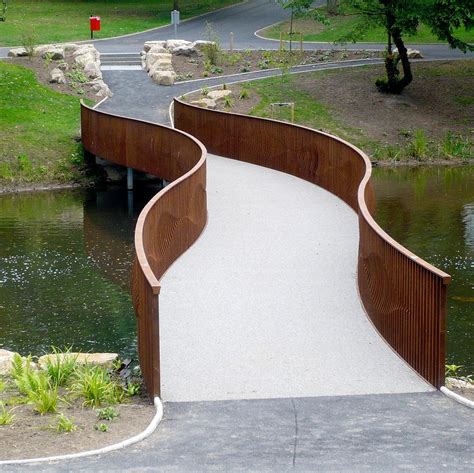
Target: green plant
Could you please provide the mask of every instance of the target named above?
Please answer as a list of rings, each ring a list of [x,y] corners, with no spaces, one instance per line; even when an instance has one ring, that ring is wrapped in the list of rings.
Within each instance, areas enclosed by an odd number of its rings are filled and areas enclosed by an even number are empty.
[[[19,155],[17,158],[18,167],[19,171],[26,173],[31,173],[32,169],[32,165],[31,161],[29,157],[25,155]]]
[[[4,380],[0,379],[0,392],[1,394],[4,390],[5,392],[6,386],[6,382]]]
[[[99,423],[99,424],[94,425],[94,430],[96,430],[102,432],[107,432],[109,430],[109,426],[107,424],[103,423]]]
[[[131,397],[139,394],[141,389],[141,387],[140,383],[129,382],[126,388],[126,395],[129,397]]]
[[[67,383],[77,366],[77,360],[78,354],[71,354],[71,347],[66,348],[65,350],[61,351],[56,347],[52,346],[51,348],[52,354],[49,355],[46,360],[46,370],[53,384],[57,386],[62,386]]]
[[[85,365],[76,371],[76,379],[72,386],[72,391],[77,395],[81,396],[85,399],[84,406],[97,407],[105,403],[114,404],[122,401],[124,394],[123,390],[118,384],[111,380],[110,375],[104,367]]]
[[[222,86],[222,90],[227,90],[228,88],[226,83],[223,83]]]
[[[463,365],[447,364],[445,366],[445,376],[447,377],[451,377],[458,378],[460,375],[460,371],[463,367]]]
[[[201,93],[203,96],[207,96],[209,93],[209,89],[208,87],[204,87],[201,89]]]
[[[15,417],[14,413],[12,415],[13,409],[11,409],[7,410],[5,405],[4,403],[0,401],[0,426],[4,425],[8,425],[12,424]]]
[[[213,74],[219,74],[223,72],[223,68],[219,66],[212,65],[209,70],[210,73]]]
[[[29,402],[33,404],[35,409],[40,415],[44,415],[47,413],[52,413],[56,412],[59,398],[57,386],[51,384],[45,373],[40,372],[36,374],[38,381],[36,389],[28,392]]]
[[[72,83],[79,84],[85,83],[88,82],[88,79],[82,70],[78,69],[74,69],[69,72],[66,73],[66,76],[70,79]]]
[[[101,420],[105,420],[110,421],[114,419],[119,416],[119,412],[114,408],[110,406],[106,407],[98,410],[97,415],[97,417]]]
[[[441,146],[443,155],[448,158],[457,158],[466,159],[470,156],[472,156],[472,144],[468,138],[464,138],[460,135],[457,135],[449,131],[442,142]]]
[[[44,63],[45,67],[48,67],[51,62],[52,62],[54,55],[50,52],[46,52],[44,55]]]
[[[222,54],[219,38],[213,27],[211,23],[207,22],[205,27],[204,36],[208,42],[203,45],[202,50],[207,62],[212,66],[216,66],[220,63]]]
[[[249,93],[248,89],[244,88],[242,88],[239,95],[239,98],[242,100],[249,98]]]
[[[25,50],[27,55],[30,60],[34,57],[36,50],[36,46],[37,42],[36,38],[33,34],[24,32],[23,31],[21,40],[21,44]]]
[[[57,422],[54,426],[53,424],[49,425],[49,428],[59,433],[64,432],[71,432],[77,430],[77,426],[74,422],[72,418],[71,419],[61,413],[57,417]]]
[[[233,101],[231,97],[229,96],[225,96],[224,99],[224,107],[227,108],[231,108],[233,105]]]
[[[408,144],[407,149],[407,155],[415,159],[420,160],[425,158],[427,154],[428,148],[428,142],[426,134],[423,130],[415,130],[411,139]]]
[[[8,398],[6,402],[7,405],[12,406],[23,405],[28,403],[29,401],[28,397],[24,396],[13,396],[9,398]]]

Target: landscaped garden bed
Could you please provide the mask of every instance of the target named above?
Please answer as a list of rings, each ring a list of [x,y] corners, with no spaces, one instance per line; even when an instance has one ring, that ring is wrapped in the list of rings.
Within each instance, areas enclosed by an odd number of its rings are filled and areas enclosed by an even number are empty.
[[[154,417],[155,410],[145,395],[139,368],[117,360],[107,362],[105,366],[89,358],[66,351],[61,353],[54,349],[52,354],[38,360],[17,355],[13,357],[10,370],[0,376],[0,432],[2,439],[0,446],[0,460],[32,458],[66,454],[98,449],[127,439],[143,431]]]

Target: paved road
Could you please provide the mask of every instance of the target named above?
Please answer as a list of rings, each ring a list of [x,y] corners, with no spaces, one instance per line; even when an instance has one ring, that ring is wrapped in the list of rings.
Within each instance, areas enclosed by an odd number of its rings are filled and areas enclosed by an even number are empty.
[[[208,471],[231,472],[287,472],[291,471],[350,472],[461,472],[466,473],[474,471],[474,411],[455,403],[438,392],[426,394],[408,394],[330,397],[287,399],[173,403],[165,405],[165,418],[153,436],[129,449],[106,455],[53,464],[15,467],[5,467],[1,472],[123,472],[203,472]]]

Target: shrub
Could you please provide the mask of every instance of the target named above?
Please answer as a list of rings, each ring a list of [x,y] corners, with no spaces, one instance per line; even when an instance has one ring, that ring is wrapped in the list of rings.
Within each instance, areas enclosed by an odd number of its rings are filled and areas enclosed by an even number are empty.
[[[35,36],[33,34],[24,32],[22,35],[22,38],[21,43],[23,47],[26,51],[27,55],[30,60],[34,57],[36,50],[36,45],[37,41]]]
[[[204,36],[209,43],[204,44],[202,50],[207,62],[212,66],[215,66],[219,64],[221,60],[222,54],[219,38],[213,27],[211,23],[207,22],[205,27]]]
[[[201,89],[201,93],[203,96],[207,96],[209,92],[209,88],[208,87],[204,87]]]
[[[114,408],[110,406],[98,410],[97,415],[97,417],[101,420],[105,420],[110,421],[119,416],[119,412]]]
[[[57,421],[56,425],[49,425],[49,428],[59,433],[64,432],[71,432],[77,430],[77,426],[74,422],[73,419],[70,419],[62,413],[57,416]]]
[[[57,386],[63,386],[68,382],[77,366],[77,359],[78,355],[71,355],[71,346],[62,352],[53,346],[51,347],[52,353],[47,359],[46,364],[46,370],[53,384]]]
[[[425,158],[427,154],[428,148],[428,142],[426,134],[423,130],[415,130],[407,148],[407,155],[415,159],[420,160]]]
[[[239,95],[239,98],[242,100],[249,98],[249,93],[248,89],[242,88],[242,89]]]
[[[99,424],[94,425],[94,429],[101,432],[107,432],[109,430],[109,426],[107,424],[103,423],[99,423]]]

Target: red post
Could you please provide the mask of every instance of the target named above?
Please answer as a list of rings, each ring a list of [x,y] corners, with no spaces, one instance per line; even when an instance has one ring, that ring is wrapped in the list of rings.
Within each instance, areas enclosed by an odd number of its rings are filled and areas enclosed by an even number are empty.
[[[90,23],[91,39],[93,39],[93,32],[96,31],[100,31],[101,27],[101,20],[100,16],[91,16],[89,17]]]

